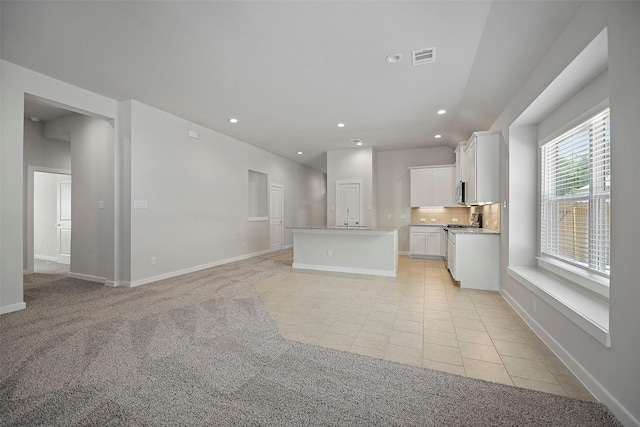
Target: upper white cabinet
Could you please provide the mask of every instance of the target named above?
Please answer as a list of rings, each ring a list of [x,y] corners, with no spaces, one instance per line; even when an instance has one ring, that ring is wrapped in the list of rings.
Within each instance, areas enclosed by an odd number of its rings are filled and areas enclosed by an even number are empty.
[[[438,166],[436,167],[428,167],[410,168],[410,201],[411,207],[432,206],[454,206],[454,196],[453,192],[454,184],[454,166]]]
[[[466,195],[465,200],[467,205],[494,202],[500,201],[500,131],[488,131],[484,132],[475,132],[467,143],[467,144],[461,147],[460,163],[462,179],[466,184]]]

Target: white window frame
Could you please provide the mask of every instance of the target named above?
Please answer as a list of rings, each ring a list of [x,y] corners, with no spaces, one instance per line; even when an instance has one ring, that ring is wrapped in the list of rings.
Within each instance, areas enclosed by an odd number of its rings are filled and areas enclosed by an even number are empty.
[[[539,268],[561,277],[575,286],[599,297],[608,300],[609,296],[609,276],[598,272],[592,271],[579,265],[549,256],[543,254],[541,249],[542,217],[541,213],[542,207],[542,168],[541,164],[542,150],[540,150],[538,161],[538,222],[537,231],[538,239],[537,262]],[[539,141],[540,148],[596,116],[608,108],[608,101],[594,107],[553,134],[543,140]]]

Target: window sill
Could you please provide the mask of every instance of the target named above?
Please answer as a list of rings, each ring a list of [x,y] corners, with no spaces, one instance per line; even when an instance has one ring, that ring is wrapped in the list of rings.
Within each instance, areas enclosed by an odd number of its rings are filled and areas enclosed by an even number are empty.
[[[611,348],[611,339],[609,329],[609,305],[606,299],[578,288],[577,286],[566,280],[540,268],[530,267],[508,267],[508,275],[524,286],[606,347]]]
[[[573,266],[550,257],[537,257],[539,267],[552,273],[557,275],[571,283],[573,283],[602,298],[609,299],[609,279],[605,277],[595,274]]]

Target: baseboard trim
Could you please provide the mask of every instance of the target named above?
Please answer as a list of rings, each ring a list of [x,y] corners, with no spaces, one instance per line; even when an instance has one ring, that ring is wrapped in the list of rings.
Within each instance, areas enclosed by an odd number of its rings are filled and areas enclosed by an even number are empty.
[[[408,251],[398,251],[398,255],[403,256],[409,256],[410,254],[410,252]]]
[[[120,282],[120,286],[130,287],[131,288],[150,283],[198,271],[226,264],[251,258],[270,253],[269,250],[262,251],[217,261],[210,263],[192,267],[163,274],[142,279],[135,280],[130,282]]]
[[[126,281],[111,281],[107,280],[105,283],[105,286],[112,287],[130,287],[130,282]]]
[[[57,262],[57,257],[53,256],[41,255],[34,255],[34,258],[37,259],[51,261]]]
[[[640,421],[637,419],[588,372],[573,356],[539,324],[524,309],[508,292],[503,289],[499,291],[505,299],[523,319],[538,336],[556,355],[595,397],[602,403],[607,406],[623,425],[628,426],[636,425],[640,427]]]
[[[0,307],[0,315],[9,313],[25,309],[26,307],[26,303],[24,302],[20,302],[22,303],[17,303],[5,306]]]
[[[283,246],[283,249],[282,247],[283,251],[285,249],[289,249],[293,248],[293,244],[288,245]]]
[[[104,284],[106,284],[107,280],[106,278],[83,274],[70,272],[69,274],[68,272],[68,277],[82,280]]]
[[[354,268],[334,266],[316,265],[307,264],[301,263],[293,263],[292,266],[293,268],[310,270],[327,271],[336,272],[357,274],[372,275],[390,277],[396,277],[398,271],[392,270],[378,270],[370,269]]]

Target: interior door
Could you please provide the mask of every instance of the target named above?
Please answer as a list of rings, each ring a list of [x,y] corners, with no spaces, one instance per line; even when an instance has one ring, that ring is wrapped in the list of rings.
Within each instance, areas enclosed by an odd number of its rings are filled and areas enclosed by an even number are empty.
[[[272,251],[282,249],[283,243],[283,235],[284,231],[283,224],[284,198],[284,189],[282,185],[272,183],[270,193],[270,237],[271,243],[270,248]]]
[[[58,229],[58,249],[57,262],[63,264],[70,264],[71,252],[71,181],[68,180],[58,182],[57,201],[57,221],[56,225]]]
[[[357,182],[340,182],[336,184],[336,221],[335,225],[340,226],[347,225],[362,225],[361,210],[362,210],[361,189],[361,183]]]

